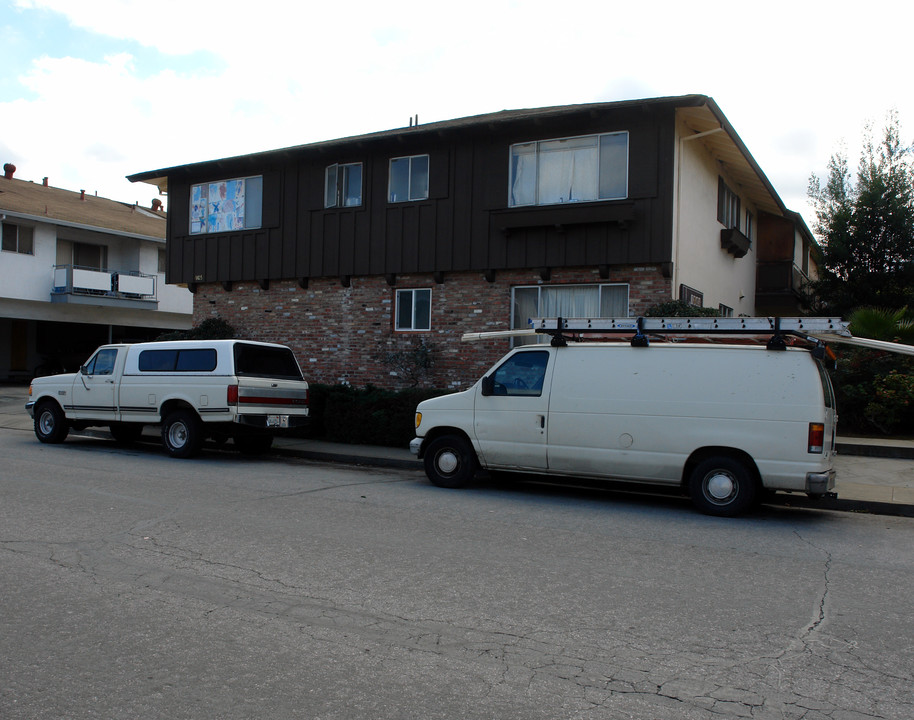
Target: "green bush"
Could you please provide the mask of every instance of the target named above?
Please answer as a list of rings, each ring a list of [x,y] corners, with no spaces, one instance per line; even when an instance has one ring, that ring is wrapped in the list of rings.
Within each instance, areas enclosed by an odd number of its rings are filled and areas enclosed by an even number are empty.
[[[415,412],[417,404],[425,399],[448,393],[441,390],[413,388],[399,391],[386,390],[370,386],[360,389],[341,384],[333,385],[310,384],[310,404],[311,426],[308,432],[309,436],[336,442],[397,447],[406,447],[415,436]]]
[[[235,336],[235,329],[228,323],[220,318],[208,318],[195,327],[184,331],[176,331],[160,334],[156,340],[164,341],[179,340],[202,339],[233,339]]]
[[[911,434],[914,427],[914,360],[893,353],[855,349],[841,352],[835,368],[831,374],[837,398],[840,433],[856,433],[867,435],[876,433],[885,434]]]
[[[647,317],[719,317],[720,313],[718,309],[694,306],[682,300],[673,300],[666,302],[650,306],[645,315]]]

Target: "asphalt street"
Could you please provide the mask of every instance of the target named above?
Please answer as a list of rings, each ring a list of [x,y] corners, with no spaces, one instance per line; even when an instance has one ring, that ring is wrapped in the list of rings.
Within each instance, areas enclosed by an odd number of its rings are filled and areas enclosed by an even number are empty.
[[[565,489],[533,483],[486,483],[465,492],[435,489],[418,470],[357,467],[279,456],[256,459],[211,450],[188,462],[169,459],[153,444],[124,450],[103,439],[77,436],[58,446],[41,445],[26,431],[0,429],[0,718],[373,718],[789,718],[844,720],[914,717],[914,519],[773,505],[736,521],[701,516],[683,498]]]

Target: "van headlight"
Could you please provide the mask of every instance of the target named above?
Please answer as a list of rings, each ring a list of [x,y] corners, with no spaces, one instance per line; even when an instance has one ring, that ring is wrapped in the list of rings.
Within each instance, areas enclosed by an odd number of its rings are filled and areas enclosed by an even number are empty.
[[[422,417],[422,413],[417,411],[415,415],[415,425],[416,429],[418,429],[421,423]]]

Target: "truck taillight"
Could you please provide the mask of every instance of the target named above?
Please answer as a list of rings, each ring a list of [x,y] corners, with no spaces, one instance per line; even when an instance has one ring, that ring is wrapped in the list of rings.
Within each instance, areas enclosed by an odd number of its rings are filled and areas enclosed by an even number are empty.
[[[239,396],[239,389],[238,385],[228,385],[227,388],[227,405],[237,405]]]
[[[823,423],[810,423],[808,434],[808,453],[813,454],[822,454],[824,447],[825,427]]]

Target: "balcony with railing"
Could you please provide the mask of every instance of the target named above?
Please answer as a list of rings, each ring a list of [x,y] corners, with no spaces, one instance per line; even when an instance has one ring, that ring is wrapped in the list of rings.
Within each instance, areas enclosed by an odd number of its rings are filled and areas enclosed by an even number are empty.
[[[773,262],[760,262],[757,267],[756,290],[756,314],[773,314],[794,313],[798,310],[801,301],[805,296],[809,279],[808,275],[791,260]]]
[[[155,309],[158,305],[156,276],[133,271],[113,271],[70,265],[56,265],[54,271],[54,279],[51,294],[51,302],[130,308],[140,308]]]

